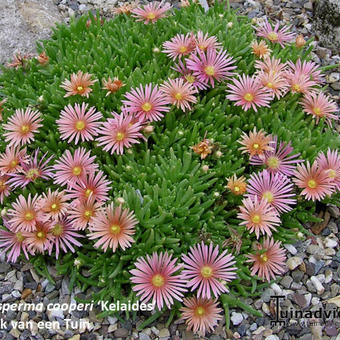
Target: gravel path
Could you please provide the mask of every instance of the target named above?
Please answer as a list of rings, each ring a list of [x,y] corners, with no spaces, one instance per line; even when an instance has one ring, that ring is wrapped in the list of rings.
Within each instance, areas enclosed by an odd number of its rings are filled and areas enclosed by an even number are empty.
[[[319,234],[297,242],[295,245],[286,245],[288,255],[287,270],[281,279],[265,290],[259,299],[246,301],[256,309],[263,311],[264,317],[256,318],[237,309],[231,309],[231,331],[226,332],[224,321],[219,324],[214,333],[207,337],[212,340],[227,339],[248,339],[261,340],[292,339],[339,340],[340,318],[319,318],[315,319],[288,317],[286,325],[271,325],[271,320],[275,319],[275,303],[271,295],[283,295],[281,311],[315,311],[323,309],[332,313],[337,308],[336,304],[326,302],[340,295],[340,213],[337,207],[329,207],[327,211],[319,213],[325,220],[323,224],[307,226]],[[176,321],[168,328],[164,327],[166,320],[159,320],[141,332],[136,331],[136,327],[148,316],[140,314],[136,321],[119,322],[116,318],[110,317],[100,321],[96,317],[96,311],[64,313],[58,310],[51,312],[21,312],[9,311],[0,316],[5,321],[16,320],[23,321],[32,320],[31,329],[19,330],[9,327],[0,330],[1,339],[68,339],[72,340],[87,339],[139,339],[143,340],[156,339],[198,339],[192,332],[185,331],[185,324]],[[0,43],[2,47],[0,54],[0,62],[8,61],[14,52],[33,53],[35,40],[47,37],[54,20],[69,22],[70,15],[80,15],[89,10],[99,10],[103,16],[111,17],[113,8],[123,2],[114,0],[46,0],[40,1],[0,0]],[[73,303],[75,297],[82,298],[86,296],[78,290],[69,291],[67,278],[57,276],[54,268],[50,268],[50,272],[56,283],[52,285],[45,279],[39,277],[30,264],[7,264],[2,257],[0,261],[0,297],[2,303],[26,302],[31,303]],[[308,37],[313,36],[313,3],[308,0],[281,1],[277,0],[231,0],[231,6],[255,20],[267,16],[273,19],[277,18],[293,25],[292,29]],[[322,65],[340,64],[340,56],[316,41],[312,59]],[[329,91],[334,100],[339,101],[340,79],[339,68],[326,73]],[[62,325],[59,330],[38,329],[38,325],[42,321],[57,321]],[[68,319],[79,322],[74,329],[64,329]],[[336,128],[340,133],[340,128],[338,124]],[[83,324],[89,324],[88,330]],[[91,291],[84,293],[90,296]]]

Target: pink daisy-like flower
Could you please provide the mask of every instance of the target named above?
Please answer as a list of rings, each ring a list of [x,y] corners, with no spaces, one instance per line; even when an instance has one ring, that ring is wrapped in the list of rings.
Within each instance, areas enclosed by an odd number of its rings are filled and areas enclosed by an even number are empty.
[[[58,128],[61,135],[61,139],[65,140],[69,143],[74,140],[75,145],[79,142],[91,141],[95,138],[93,137],[98,135],[98,129],[101,124],[100,119],[102,118],[102,114],[96,111],[95,107],[92,107],[87,111],[88,104],[82,103],[83,105],[75,104],[73,108],[70,104],[64,108],[61,112],[60,118],[55,122],[58,124]]]
[[[305,196],[306,199],[314,201],[316,200],[320,201],[327,196],[330,196],[333,192],[334,187],[329,176],[328,172],[319,166],[319,165],[316,159],[311,166],[307,160],[307,164],[299,164],[295,171],[293,180],[298,187],[302,189],[301,195]]]
[[[234,255],[228,254],[226,250],[219,254],[219,246],[214,247],[212,243],[208,246],[203,243],[195,245],[197,246],[190,247],[190,251],[188,255],[183,255],[182,259],[184,263],[184,269],[181,274],[183,279],[187,281],[187,286],[191,287],[191,291],[198,289],[196,297],[209,298],[213,295],[217,297],[224,292],[229,292],[225,285],[221,280],[228,282],[236,278],[236,272],[237,268],[232,266],[235,264]]]
[[[7,261],[15,263],[18,258],[22,251],[28,260],[28,254],[27,243],[26,239],[21,231],[15,232],[12,230],[11,226],[6,219],[2,219],[7,230],[0,229],[0,248],[3,248],[1,254],[7,252]]]
[[[135,8],[131,10],[132,16],[138,20],[136,21],[144,21],[145,24],[152,23],[156,22],[157,20],[166,16],[165,14],[168,10],[172,8],[172,6],[168,3],[162,5],[162,3],[153,2],[144,6],[143,8],[139,7]]]
[[[288,32],[289,28],[290,27],[284,26],[280,29],[279,28],[279,23],[278,21],[274,27],[267,21],[269,20],[265,20],[259,27],[256,27],[256,32],[257,36],[266,38],[267,39],[273,43],[279,43],[281,47],[284,47],[285,43],[290,42],[294,39],[295,39],[295,34],[293,33]]]
[[[181,275],[175,275],[182,267],[182,265],[176,265],[176,259],[172,259],[172,255],[169,255],[167,252],[158,254],[154,252],[152,256],[146,255],[146,258],[138,258],[135,264],[136,269],[131,270],[130,272],[133,276],[130,278],[131,282],[137,284],[132,288],[145,304],[151,299],[157,306],[158,310],[162,310],[164,304],[169,308],[174,302],[174,300],[182,301],[183,293],[187,291],[186,287],[186,282],[182,279]]]
[[[12,227],[14,232],[21,231],[26,231],[30,232],[30,231],[34,230],[37,221],[41,219],[42,212],[38,210],[38,204],[39,198],[37,194],[32,198],[30,193],[26,199],[22,194],[17,198],[16,202],[12,204],[12,208],[8,210],[9,219],[9,223]]]
[[[285,63],[281,63],[281,59],[277,59],[274,57],[270,58],[269,56],[262,61],[255,61],[255,67],[258,71],[262,71],[266,73],[270,73],[275,74],[273,75],[279,74],[287,70],[287,64]]]
[[[271,236],[272,234],[272,230],[276,230],[276,226],[280,225],[280,220],[278,212],[268,203],[267,199],[263,199],[259,200],[257,196],[252,197],[254,198],[247,198],[242,201],[243,205],[240,208],[240,213],[236,216],[243,221],[239,224],[246,226],[250,233],[255,232],[257,240],[260,236],[260,234]]]
[[[207,89],[208,86],[202,82],[198,80],[198,78],[193,75],[193,71],[189,70],[181,60],[174,66],[176,67],[170,67],[174,70],[178,72],[182,75],[182,79],[189,83],[197,90],[202,90]]]
[[[316,92],[312,92],[305,95],[300,103],[303,107],[303,111],[308,114],[312,115],[316,120],[317,125],[320,119],[324,117],[328,125],[332,128],[332,120],[339,120],[339,117],[335,114],[337,110],[337,104],[322,92],[314,93]]]
[[[307,78],[313,81],[318,84],[323,82],[324,84],[325,80],[318,65],[315,63],[311,61],[305,61],[301,62],[301,59],[298,59],[295,64],[291,61],[287,61],[287,65],[290,69],[291,74],[292,73],[296,73],[307,76]]]
[[[61,248],[66,254],[70,250],[73,254],[75,251],[74,246],[80,247],[82,244],[75,238],[81,238],[85,236],[78,234],[73,225],[68,221],[66,217],[62,217],[62,218],[51,223],[50,232],[53,237],[53,243],[55,247],[56,251],[56,259],[58,259]],[[53,252],[51,247],[49,250],[49,256]]]
[[[99,212],[96,217],[93,218],[90,225],[90,233],[88,236],[90,240],[99,239],[93,246],[97,248],[101,247],[106,252],[110,248],[114,253],[119,246],[124,250],[130,247],[134,240],[132,237],[135,233],[135,226],[138,222],[132,212],[127,209],[122,209],[121,206],[115,208],[112,202],[105,210]]]
[[[282,275],[285,271],[284,267],[286,261],[285,250],[279,246],[282,244],[278,241],[276,242],[272,239],[266,238],[263,242],[263,244],[258,244],[256,253],[247,255],[248,259],[247,262],[252,262],[253,266],[251,272],[251,276],[257,275],[264,280],[270,281],[272,279],[276,279],[275,275]]]
[[[52,171],[53,167],[47,164],[53,159],[53,155],[46,159],[47,153],[44,154],[38,162],[39,149],[36,149],[34,153],[33,157],[28,158],[28,162],[21,163],[21,169],[16,173],[10,174],[11,179],[7,180],[11,187],[16,188],[20,187],[22,188],[26,187],[29,183],[34,182],[39,178],[46,180],[53,177],[53,173]]]
[[[317,158],[317,160],[319,167],[323,170],[327,172],[329,179],[330,177],[330,181],[340,192],[340,155],[338,154],[338,150],[333,150],[329,149],[328,148],[326,156],[324,152],[320,152]]]
[[[193,95],[198,92],[190,83],[186,82],[181,78],[178,78],[173,80],[169,78],[169,80],[160,86],[160,90],[164,93],[166,100],[177,107],[182,109],[182,111],[186,111],[186,109],[191,110],[190,103],[197,103],[197,98]]]
[[[15,173],[21,169],[21,164],[26,163],[27,163],[28,159],[28,157],[26,153],[26,148],[20,150],[20,148],[7,146],[5,152],[0,154],[0,174],[6,174]]]
[[[180,310],[182,314],[180,319],[185,320],[187,326],[187,330],[191,330],[196,333],[198,333],[202,336],[205,336],[205,333],[212,331],[219,321],[222,320],[222,314],[221,316],[222,309],[218,307],[216,300],[199,298],[194,296],[192,297],[183,299],[183,303],[184,305]]]
[[[4,109],[3,106],[7,101],[6,97],[5,99],[1,100],[0,103],[0,123],[3,119],[2,114]]]
[[[72,73],[71,75],[71,79],[70,80],[66,79],[60,86],[61,87],[67,91],[67,92],[64,97],[68,97],[70,96],[77,95],[84,96],[88,98],[90,93],[93,91],[90,87],[98,80],[91,80],[92,74],[86,73],[81,72],[83,71],[78,71],[76,75],[76,73]]]
[[[170,109],[168,105],[168,101],[164,97],[163,93],[159,90],[157,85],[154,86],[150,83],[143,88],[141,84],[139,88],[133,89],[129,92],[125,94],[126,100],[123,100],[122,102],[124,106],[122,110],[125,113],[129,113],[133,114],[142,122],[147,121],[151,122],[160,120],[164,116],[163,112],[168,112]]]
[[[52,191],[49,187],[47,194],[45,192],[38,202],[38,208],[42,211],[43,215],[42,220],[45,221],[50,220],[50,219],[55,221],[59,219],[68,212],[69,204],[65,195],[64,191],[58,192],[60,191]]]
[[[41,113],[38,111],[34,111],[29,108],[28,107],[25,111],[21,109],[16,110],[13,116],[9,117],[8,123],[3,125],[5,132],[3,135],[5,139],[9,146],[18,146],[28,144],[34,140],[34,134],[37,133],[39,128],[42,127],[41,120]]]
[[[71,188],[77,181],[82,180],[86,180],[86,175],[96,171],[98,167],[98,165],[94,163],[95,157],[90,155],[90,151],[88,151],[84,148],[80,148],[76,149],[73,156],[69,150],[66,150],[59,160],[57,160],[54,166],[55,171],[54,180],[55,184],[66,185]]]
[[[101,202],[102,201],[106,201],[109,199],[108,194],[109,189],[110,191],[110,186],[111,182],[107,180],[107,176],[101,171],[96,172],[98,173],[92,172],[87,176],[85,181],[81,180],[74,184],[72,188],[67,189],[67,193],[66,198],[69,199],[75,199],[86,200],[90,197],[92,197],[97,201]]]
[[[219,82],[228,78],[234,75],[235,73],[229,71],[235,70],[236,66],[231,65],[236,61],[228,55],[226,51],[221,49],[218,52],[214,49],[209,49],[205,52],[200,51],[202,50],[197,49],[195,54],[193,54],[188,58],[186,60],[187,68],[193,71],[193,75],[201,82],[208,85],[210,81],[211,87],[214,87],[215,81]]]
[[[285,176],[279,173],[273,174],[265,170],[257,174],[256,173],[252,174],[248,182],[247,189],[247,193],[246,197],[253,198],[257,196],[259,200],[266,199],[268,203],[280,213],[285,212],[292,210],[291,205],[296,205],[296,200],[291,197],[296,196],[292,193],[293,187],[293,183]]]
[[[94,197],[90,197],[86,201],[76,200],[72,202],[70,211],[68,213],[68,218],[72,223],[76,230],[85,230],[97,215],[102,207],[102,202],[95,202]]]
[[[250,164],[260,166],[265,165],[268,171],[274,173],[278,172],[289,177],[293,174],[297,164],[303,162],[303,160],[296,159],[300,156],[300,153],[292,154],[293,150],[294,150],[290,143],[280,142],[278,145],[277,136],[274,136],[272,145],[272,150],[267,151],[266,150],[262,158],[256,156],[250,159]]]
[[[4,200],[4,198],[9,196],[10,194],[10,187],[8,183],[8,179],[10,178],[6,175],[0,175],[0,203],[3,204]]]
[[[208,50],[215,50],[215,51],[221,48],[222,46],[222,44],[218,42],[216,37],[214,36],[209,36],[208,33],[205,33],[205,35],[202,31],[198,31],[196,36],[195,39],[195,47],[199,48],[200,50],[204,52]]]
[[[41,253],[42,255],[46,251],[51,254],[54,242],[53,240],[53,236],[51,232],[51,224],[48,222],[43,222],[37,221],[37,222],[34,228],[31,232],[23,232],[23,235],[26,239],[28,249],[31,254]]]
[[[130,148],[134,144],[140,144],[139,138],[143,139],[144,137],[140,131],[142,130],[143,126],[141,121],[136,120],[134,116],[130,114],[118,114],[114,112],[112,113],[115,118],[110,118],[105,122],[103,124],[99,132],[101,136],[97,137],[98,145],[103,147],[103,150],[111,153],[124,154],[124,148]]]
[[[281,74],[276,74],[272,72],[268,73],[264,72],[261,72],[257,74],[258,78],[263,87],[270,93],[278,99],[279,99],[287,93],[289,87],[286,78]]]
[[[261,107],[263,106],[270,107],[269,102],[273,99],[273,95],[267,89],[263,88],[262,84],[257,78],[253,77],[243,74],[242,76],[239,76],[239,80],[234,78],[233,80],[233,84],[228,84],[228,93],[227,98],[232,101],[235,101],[235,105],[242,106],[242,109],[246,111],[252,107],[256,113],[257,111],[257,107]]]
[[[170,41],[166,41],[163,45],[163,50],[162,52],[167,54],[171,59],[175,60],[180,57],[187,55],[194,51],[195,47],[195,41],[193,36],[192,33],[187,33],[186,35],[182,34],[178,34],[171,39]]]
[[[312,80],[306,75],[298,72],[286,71],[284,75],[286,79],[289,86],[291,92],[300,94],[298,93],[306,94],[310,93],[312,90],[316,90],[313,87],[318,84],[316,82]]]

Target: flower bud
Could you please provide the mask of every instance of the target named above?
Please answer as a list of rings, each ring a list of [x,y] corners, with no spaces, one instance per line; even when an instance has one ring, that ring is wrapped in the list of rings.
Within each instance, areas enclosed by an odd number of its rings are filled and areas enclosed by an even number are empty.
[[[302,48],[306,43],[305,38],[304,40],[303,34],[302,36],[301,34],[297,36],[296,39],[296,47],[298,48]]]
[[[207,172],[209,170],[209,166],[207,165],[203,165],[202,167],[202,171],[205,172]]]

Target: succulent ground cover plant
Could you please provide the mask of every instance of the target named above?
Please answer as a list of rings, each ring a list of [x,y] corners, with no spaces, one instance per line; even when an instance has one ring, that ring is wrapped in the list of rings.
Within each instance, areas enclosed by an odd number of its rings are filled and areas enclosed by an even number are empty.
[[[134,8],[124,5],[114,19],[105,21],[91,15],[57,27],[52,38],[38,45],[39,57],[18,56],[1,74],[0,202],[3,206],[0,244],[10,262],[26,256],[40,273],[50,278],[46,265],[55,265],[61,274],[70,275],[71,286],[94,287],[93,301],[155,301],[156,312],[142,326],[170,310],[169,323],[178,312],[195,332],[205,333],[213,328],[221,317],[221,307],[225,308],[228,327],[228,307],[237,306],[255,314],[259,313],[243,303],[240,297],[256,296],[273,279],[284,271],[285,253],[282,245],[308,233],[302,224],[320,220],[314,216],[317,204],[337,203],[340,180],[339,138],[331,128],[337,107],[322,91],[322,70],[309,60],[310,45],[289,32],[288,28],[265,22],[254,28],[247,18],[238,16],[224,3],[216,3],[206,14],[198,4],[188,3],[181,11],[157,4]]]

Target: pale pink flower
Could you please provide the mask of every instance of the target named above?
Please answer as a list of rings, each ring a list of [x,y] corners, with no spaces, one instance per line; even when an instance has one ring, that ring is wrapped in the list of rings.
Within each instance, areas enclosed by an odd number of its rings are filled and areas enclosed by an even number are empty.
[[[268,73],[262,71],[257,74],[257,77],[259,81],[266,90],[278,99],[279,99],[284,96],[287,92],[289,87],[288,83],[285,77],[281,74],[276,74],[272,72]]]
[[[23,232],[23,236],[25,237],[27,244],[28,249],[31,254],[35,254],[38,253],[42,254],[46,251],[50,254],[53,247],[53,236],[51,232],[51,224],[48,222],[43,222],[37,221],[37,222],[32,231],[28,232]]]
[[[221,283],[221,280],[228,282],[236,278],[236,272],[237,268],[233,266],[236,262],[233,255],[227,254],[227,250],[224,250],[220,255],[218,246],[214,247],[211,242],[209,246],[204,244],[202,240],[202,243],[192,247],[190,247],[190,251],[188,255],[183,255],[182,259],[184,263],[184,269],[181,274],[184,281],[188,281],[187,286],[191,287],[191,291],[197,290],[197,297],[207,298],[211,298],[212,295],[217,297],[224,292],[228,292],[228,290],[224,283]]]
[[[1,100],[0,103],[0,123],[3,119],[3,118],[2,114],[4,110],[3,106],[7,101],[6,97],[5,99]]]
[[[269,20],[265,20],[262,24],[259,25],[259,27],[256,27],[256,32],[257,36],[263,37],[269,40],[273,43],[279,43],[281,47],[284,47],[285,43],[290,42],[294,39],[295,39],[295,34],[293,33],[288,32],[289,28],[290,27],[284,26],[280,29],[279,28],[280,25],[278,21],[274,27],[267,21]]]
[[[291,206],[296,204],[296,200],[292,198],[295,196],[292,192],[293,190],[293,183],[285,176],[279,173],[273,174],[265,170],[257,174],[253,173],[250,178],[247,185],[247,193],[246,197],[252,198],[253,199],[255,195],[259,200],[266,199],[269,204],[280,213],[287,212],[293,209]]]
[[[77,95],[84,96],[88,98],[90,93],[92,92],[92,88],[89,88],[98,80],[91,80],[92,74],[86,73],[81,72],[83,71],[78,71],[76,75],[76,73],[72,73],[71,75],[71,79],[70,80],[66,79],[60,86],[61,87],[67,91],[67,92],[64,97],[67,97]]]
[[[144,8],[139,7],[131,9],[132,16],[138,20],[136,21],[144,21],[145,24],[152,23],[156,22],[157,20],[166,16],[166,12],[171,9],[172,6],[168,3],[163,4],[155,2],[152,2],[142,7]]]
[[[231,66],[236,62],[233,58],[228,55],[226,51],[221,49],[218,52],[214,49],[209,49],[205,52],[201,51],[200,49],[196,49],[196,53],[191,55],[190,58],[186,59],[187,68],[193,71],[193,75],[201,82],[207,85],[210,83],[213,88],[215,84],[215,81],[220,82],[233,76],[236,73],[230,72],[236,68],[236,66]]]
[[[241,76],[239,76],[239,79],[233,78],[233,84],[228,84],[228,93],[227,98],[232,101],[235,101],[235,105],[242,106],[242,109],[246,111],[252,107],[256,113],[257,111],[257,107],[263,107],[261,106],[270,107],[269,102],[273,99],[273,95],[266,89],[264,88],[259,80],[253,76],[253,77],[244,74]]]
[[[175,302],[173,300],[182,301],[183,293],[187,291],[185,287],[186,283],[181,277],[181,275],[175,273],[179,271],[182,267],[181,265],[176,265],[176,259],[172,259],[172,255],[169,255],[167,252],[158,254],[155,251],[152,256],[146,255],[146,258],[138,258],[135,264],[136,269],[129,271],[132,275],[131,280],[132,283],[137,284],[132,288],[140,297],[142,302],[146,303],[151,300],[157,305],[158,310],[162,310],[164,304],[169,308]]]
[[[252,53],[259,58],[263,59],[269,57],[272,51],[268,46],[264,40],[262,40],[259,42],[255,41],[253,41],[251,45],[252,49]]]
[[[65,197],[68,199],[73,199],[86,200],[90,197],[92,197],[97,201],[102,202],[100,201],[105,201],[109,199],[108,194],[109,189],[110,191],[110,186],[111,182],[107,180],[107,176],[101,171],[96,172],[92,172],[87,176],[85,180],[80,180],[76,183],[72,187],[67,189],[67,193]]]
[[[39,128],[42,127],[41,120],[41,113],[38,111],[34,111],[29,108],[28,107],[25,111],[21,109],[16,110],[14,115],[9,118],[7,124],[2,125],[5,131],[3,135],[9,146],[18,146],[27,144],[31,143],[34,139],[34,134],[37,133]]]
[[[186,35],[182,34],[178,34],[175,36],[169,41],[164,42],[163,45],[163,50],[162,52],[167,54],[171,59],[176,60],[176,59],[189,54],[193,52],[195,48],[195,41],[192,33],[187,33]]]
[[[10,188],[8,181],[9,178],[8,175],[0,175],[0,203],[3,204],[5,197],[7,197],[9,196],[11,191]]]
[[[311,166],[308,160],[306,164],[299,164],[295,171],[293,180],[298,187],[302,189],[301,195],[304,196],[308,200],[316,201],[315,200],[320,201],[326,197],[332,195],[334,188],[330,177],[328,172],[319,166],[319,165],[316,159]]]
[[[27,63],[31,56],[30,54],[21,55],[21,53],[18,53],[13,56],[13,59],[11,63],[7,63],[7,67],[18,69],[19,67],[23,67],[27,66]]]
[[[178,78],[173,80],[169,78],[169,80],[160,86],[160,90],[164,93],[166,100],[177,107],[182,109],[182,111],[186,111],[186,109],[191,110],[191,106],[190,103],[197,103],[197,98],[193,95],[198,92],[190,83],[186,82],[181,78]]]
[[[110,248],[114,253],[119,246],[124,250],[130,247],[133,242],[135,242],[132,236],[135,234],[135,227],[138,223],[133,212],[123,208],[120,206],[115,208],[113,203],[112,203],[97,214],[90,223],[88,238],[92,240],[99,239],[94,245],[95,249],[101,247],[105,253]]]
[[[331,183],[336,187],[339,192],[340,190],[340,155],[338,154],[338,150],[332,150],[328,148],[327,153],[327,154],[320,152],[317,158],[318,166],[319,164],[320,169],[325,170],[327,173]]]
[[[87,110],[88,104],[82,102],[82,105],[76,104],[72,108],[72,105],[65,106],[61,112],[60,117],[56,122],[61,136],[61,139],[65,140],[69,143],[74,140],[75,145],[79,142],[91,141],[95,138],[93,137],[98,135],[98,130],[101,124],[100,119],[102,118],[102,114],[96,111],[95,107],[92,107]]]
[[[255,61],[255,67],[257,70],[262,71],[266,73],[271,73],[275,75],[286,71],[287,69],[287,64],[281,62],[281,59],[277,59],[274,57],[271,58],[270,57],[266,58],[262,61]]]
[[[121,89],[121,88],[126,85],[117,77],[114,77],[112,81],[111,77],[107,77],[109,78],[107,80],[103,79],[103,85],[102,89],[107,90],[106,96],[115,93]]]
[[[252,198],[247,198],[242,201],[243,205],[240,208],[240,213],[236,216],[243,221],[239,224],[246,226],[250,233],[255,232],[257,240],[260,236],[260,234],[265,235],[272,236],[272,230],[276,230],[276,226],[279,226],[281,222],[279,216],[278,212],[270,205],[266,199],[259,200],[256,195]]]
[[[160,120],[164,116],[163,112],[168,112],[170,109],[168,105],[168,101],[164,97],[163,93],[159,90],[157,85],[153,86],[150,82],[144,89],[142,85],[138,88],[133,89],[129,92],[125,94],[126,100],[123,100],[122,102],[124,106],[122,110],[124,113],[128,113],[133,114],[142,122],[147,121],[151,122]]]
[[[196,36],[195,37],[195,47],[199,48],[201,51],[205,52],[208,50],[217,50],[221,48],[222,48],[222,44],[218,42],[216,37],[214,36],[209,36],[208,33],[205,33],[205,35],[202,31],[198,31]]]
[[[68,212],[69,204],[65,195],[64,191],[59,192],[59,190],[53,191],[49,187],[47,194],[45,192],[38,202],[38,208],[42,211],[43,215],[42,220],[45,221],[50,220],[50,219],[55,221],[59,219]]]
[[[312,88],[316,85],[316,82],[312,81],[309,77],[303,74],[299,73],[294,73],[290,71],[286,71],[288,72],[285,72],[285,77],[289,86],[291,92],[294,93],[303,94],[307,94],[316,89]]]
[[[275,242],[273,238],[266,238],[263,242],[263,244],[257,244],[257,253],[246,255],[249,259],[245,262],[253,262],[253,266],[251,272],[251,276],[258,275],[261,279],[266,280],[270,282],[271,279],[276,279],[275,275],[281,276],[285,271],[285,265],[286,259],[285,250],[279,246],[282,244],[279,241]]]
[[[199,333],[199,334],[204,337],[206,332],[212,332],[214,328],[223,317],[221,316],[222,309],[218,307],[216,300],[203,298],[198,298],[194,296],[192,297],[183,299],[183,304],[184,306],[180,308],[181,313],[181,319],[185,321],[187,326],[187,330],[191,330],[195,333]]]
[[[302,62],[300,58],[296,61],[295,65],[292,61],[287,61],[287,65],[290,69],[290,73],[295,73],[307,76],[307,78],[313,81],[317,84],[323,83],[326,81],[325,80],[318,65],[315,63],[311,61],[303,61]]]
[[[13,147],[7,146],[5,152],[0,154],[0,174],[9,174],[18,172],[21,168],[21,164],[27,163],[28,159],[28,155],[26,153],[26,148],[20,150],[18,147]]]
[[[70,151],[66,150],[59,160],[57,160],[54,166],[55,171],[54,180],[55,184],[66,185],[71,188],[77,181],[86,179],[86,175],[91,173],[97,170],[98,165],[94,163],[96,157],[90,155],[90,151],[88,151],[82,147],[75,150],[74,155],[72,155]]]
[[[103,147],[103,150],[111,153],[124,154],[124,148],[130,148],[133,144],[140,143],[139,139],[143,139],[144,137],[140,131],[141,131],[143,127],[142,122],[135,119],[133,115],[129,114],[118,114],[114,112],[112,113],[115,118],[110,118],[102,124],[100,131],[99,130],[100,135],[97,139],[98,145]]]
[[[310,92],[305,95],[300,103],[303,107],[303,111],[308,114],[312,115],[316,120],[317,125],[320,119],[324,117],[327,124],[332,128],[332,120],[339,121],[339,117],[335,114],[337,110],[337,106],[335,102],[331,100],[328,96],[321,92],[315,93],[317,92]]]

